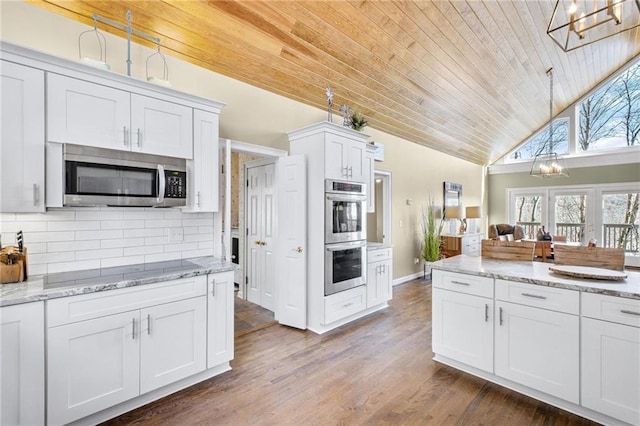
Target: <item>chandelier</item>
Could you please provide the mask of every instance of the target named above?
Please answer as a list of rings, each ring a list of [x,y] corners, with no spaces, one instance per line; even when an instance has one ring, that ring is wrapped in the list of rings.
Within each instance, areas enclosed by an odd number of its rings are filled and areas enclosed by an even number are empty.
[[[640,26],[640,0],[557,0],[547,31],[548,35],[566,52],[582,47],[603,39]]]
[[[546,72],[550,79],[550,94],[549,117],[549,136],[548,140],[540,149],[535,156],[530,173],[530,176],[546,178],[554,177],[569,176],[564,161],[553,150],[553,68],[549,68]]]

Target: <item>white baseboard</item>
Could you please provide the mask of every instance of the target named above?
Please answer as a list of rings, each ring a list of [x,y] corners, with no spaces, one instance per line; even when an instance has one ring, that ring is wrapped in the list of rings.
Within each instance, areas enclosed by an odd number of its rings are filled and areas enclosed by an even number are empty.
[[[393,281],[392,285],[395,286],[410,281],[417,279],[422,279],[424,276],[424,272],[421,271],[395,279]]]

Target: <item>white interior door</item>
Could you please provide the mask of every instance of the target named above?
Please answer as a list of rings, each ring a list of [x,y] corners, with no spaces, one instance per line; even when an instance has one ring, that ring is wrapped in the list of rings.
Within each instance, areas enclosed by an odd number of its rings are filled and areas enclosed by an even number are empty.
[[[306,192],[306,170],[305,157],[300,155],[279,158],[277,164],[278,186],[278,247],[276,259],[277,272],[276,281],[278,285],[278,319],[281,324],[306,330],[307,318],[306,304],[307,300],[306,263],[306,237],[307,215]]]
[[[276,208],[275,173],[275,163],[247,167],[247,254],[248,300],[270,310],[275,311],[275,287],[274,275],[275,219]]]

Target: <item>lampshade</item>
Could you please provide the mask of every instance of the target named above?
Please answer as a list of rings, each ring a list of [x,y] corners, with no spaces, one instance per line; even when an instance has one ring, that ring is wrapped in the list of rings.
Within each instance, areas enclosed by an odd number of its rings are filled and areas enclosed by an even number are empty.
[[[459,219],[463,217],[462,214],[462,208],[459,206],[446,206],[444,212],[445,219]]]
[[[546,33],[566,52],[582,47],[620,33],[640,26],[640,0],[558,0],[556,4]]]
[[[474,219],[481,218],[481,211],[480,206],[469,206],[471,207],[466,207],[465,217],[468,219]]]

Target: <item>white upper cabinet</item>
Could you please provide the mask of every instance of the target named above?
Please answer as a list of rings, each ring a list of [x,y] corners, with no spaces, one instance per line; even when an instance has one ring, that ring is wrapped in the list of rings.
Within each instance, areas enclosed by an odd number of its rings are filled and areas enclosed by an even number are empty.
[[[1,61],[0,76],[0,86],[2,91],[0,113],[1,130],[0,155],[0,212],[44,212],[44,162],[45,148],[44,99],[44,72],[39,70],[9,62]]]
[[[187,195],[187,207],[183,210],[195,212],[217,212],[219,208],[219,148],[218,130],[219,114],[195,109],[193,113],[193,160],[187,161],[187,166],[190,177]]]
[[[344,180],[361,182],[367,184],[369,183],[369,177],[364,175],[370,170],[366,163],[367,159],[366,154],[366,144],[362,141],[355,140],[331,133],[327,133],[325,145],[325,175],[327,178]]]
[[[131,120],[130,103],[130,93],[125,91],[85,81],[49,73],[47,77],[47,140],[51,142],[78,144],[120,150],[131,150],[130,124]]]
[[[181,105],[131,93],[131,116],[132,150],[138,152],[148,153],[189,159],[193,157],[193,129],[192,108]]]
[[[192,109],[186,106],[129,92],[104,85],[50,73],[47,77],[47,139],[51,142],[78,144],[119,150],[132,151],[183,158],[192,158],[193,128]]]

